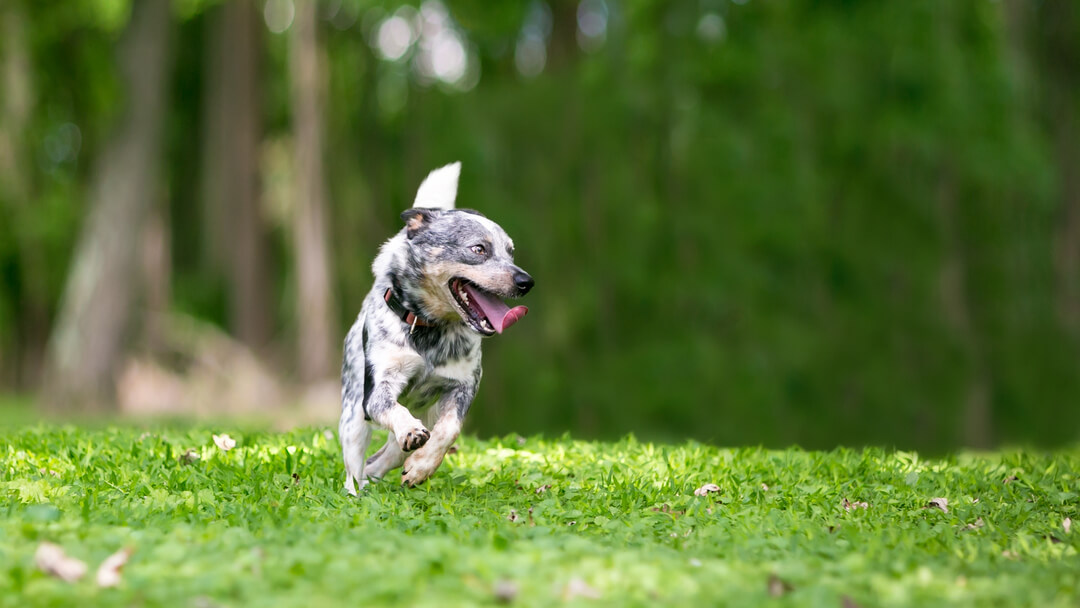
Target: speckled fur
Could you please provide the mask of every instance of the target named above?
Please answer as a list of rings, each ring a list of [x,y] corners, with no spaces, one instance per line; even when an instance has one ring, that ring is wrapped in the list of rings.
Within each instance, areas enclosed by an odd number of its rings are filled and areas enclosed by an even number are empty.
[[[481,334],[464,321],[447,284],[454,278],[464,278],[501,297],[518,297],[528,290],[515,285],[514,275],[524,272],[513,263],[513,243],[500,226],[473,210],[413,208],[402,214],[407,226],[383,245],[372,266],[375,280],[356,321],[345,339],[342,373],[342,413],[339,429],[346,471],[345,487],[351,494],[403,464],[402,483],[411,486],[424,482],[437,468],[457,437],[481,380]],[[432,325],[410,327],[387,304],[384,297],[387,288],[408,309]],[[389,429],[388,442],[372,457],[364,459],[374,428]],[[438,173],[457,166],[452,165],[432,173],[419,190],[417,201],[425,200],[425,189]],[[451,205],[456,194],[456,172],[448,198]],[[486,255],[477,255],[470,247],[483,243]],[[445,201],[447,185],[439,194]],[[427,424],[416,418],[414,414],[423,416]]]

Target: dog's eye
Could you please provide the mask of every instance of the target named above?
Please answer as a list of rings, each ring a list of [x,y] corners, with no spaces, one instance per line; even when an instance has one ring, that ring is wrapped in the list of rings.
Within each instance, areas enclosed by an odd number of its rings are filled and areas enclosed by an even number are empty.
[[[483,245],[478,244],[470,247],[470,250],[474,253],[478,255],[483,255],[487,252]]]

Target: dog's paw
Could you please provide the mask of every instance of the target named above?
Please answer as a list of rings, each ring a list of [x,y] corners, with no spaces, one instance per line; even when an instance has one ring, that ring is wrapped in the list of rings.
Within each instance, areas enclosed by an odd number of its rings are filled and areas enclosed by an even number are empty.
[[[435,469],[419,464],[415,464],[410,468],[409,463],[406,463],[402,471],[402,485],[412,488],[421,484],[429,478],[433,473]]]
[[[403,469],[402,474],[402,479],[401,484],[409,488],[413,488],[423,483],[429,477],[421,471],[416,469],[411,470]]]
[[[412,488],[419,485],[428,479],[438,468],[441,463],[442,459],[440,455],[429,450],[417,451],[407,459],[403,466],[402,475],[402,484]]]
[[[403,452],[411,452],[425,445],[430,437],[430,432],[422,426],[418,426],[408,431],[399,439],[400,446]]]

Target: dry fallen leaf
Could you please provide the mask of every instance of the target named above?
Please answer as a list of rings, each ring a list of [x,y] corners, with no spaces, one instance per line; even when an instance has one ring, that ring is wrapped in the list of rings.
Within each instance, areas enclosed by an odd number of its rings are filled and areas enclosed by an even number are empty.
[[[233,449],[236,445],[236,441],[227,434],[223,434],[221,435],[212,435],[213,441],[221,450],[226,451]]]
[[[707,483],[694,491],[695,496],[704,496],[710,493],[716,493],[720,491],[720,487],[718,485],[711,483]]]
[[[984,520],[980,516],[975,522],[968,524],[962,529],[966,531],[976,530],[981,528],[985,526]]]
[[[211,598],[204,596],[197,596],[192,600],[191,605],[194,608],[221,608],[221,605],[214,602]]]
[[[770,574],[767,588],[771,597],[780,597],[793,590],[792,585],[774,574]]]
[[[104,560],[99,567],[96,573],[96,582],[99,587],[113,587],[118,585],[121,581],[121,571],[135,549],[128,547],[120,550],[111,555]]]
[[[517,597],[519,590],[517,584],[512,581],[503,579],[496,583],[493,592],[496,601],[500,603],[510,603]]]
[[[541,494],[545,492],[552,487],[552,486],[548,484],[544,484],[537,488],[535,492],[537,494]]]
[[[35,563],[39,569],[66,582],[75,582],[84,576],[87,570],[86,564],[80,560],[67,556],[60,546],[47,542],[42,542],[35,552]]]
[[[861,501],[850,502],[847,498],[843,498],[842,506],[845,511],[849,511],[853,510],[857,508],[867,509],[869,505],[866,501],[859,502]]]
[[[190,448],[177,458],[182,465],[190,465],[197,461],[201,458],[200,454],[193,448]]]
[[[948,513],[948,502],[947,498],[939,497],[937,498],[932,498],[927,504],[924,508],[936,508]]]
[[[655,512],[660,512],[672,515],[676,518],[682,515],[687,511],[683,510],[673,510],[666,502],[660,507],[654,507],[650,509]]]
[[[842,608],[859,608],[860,605],[856,602],[849,596],[845,595],[842,599]]]
[[[563,596],[564,600],[569,600],[577,597],[581,597],[589,599],[599,599],[601,596],[599,592],[586,583],[583,579],[575,577],[569,581],[563,592]]]
[[[1019,479],[1018,477],[1014,475],[1010,475],[1010,476],[1005,477],[1002,482],[1002,483],[1007,485],[1008,484]]]
[[[1071,518],[1066,517],[1063,521],[1062,524],[1063,529],[1066,534],[1069,534],[1071,529]]]
[[[1018,559],[1019,555],[1016,553],[1010,550],[1006,550],[1002,551],[1002,556],[1008,559]]]

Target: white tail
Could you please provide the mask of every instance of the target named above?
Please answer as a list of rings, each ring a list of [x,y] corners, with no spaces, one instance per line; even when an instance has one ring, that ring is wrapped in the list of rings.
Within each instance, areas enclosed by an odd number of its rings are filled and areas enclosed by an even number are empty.
[[[414,208],[427,208],[450,209],[454,208],[461,166],[461,162],[455,162],[432,171],[425,179],[420,186],[413,204]]]

